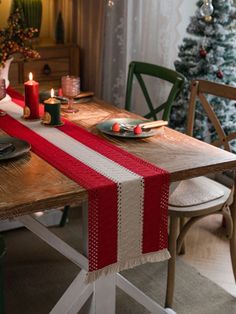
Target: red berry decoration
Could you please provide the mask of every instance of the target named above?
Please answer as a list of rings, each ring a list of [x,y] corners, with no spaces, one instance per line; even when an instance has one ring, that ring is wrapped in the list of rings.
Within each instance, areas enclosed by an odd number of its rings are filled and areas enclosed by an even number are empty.
[[[115,122],[112,126],[112,131],[115,132],[120,132],[120,127],[119,123]]]
[[[202,47],[199,51],[199,54],[201,58],[205,58],[207,54],[207,51],[203,48]]]
[[[216,74],[216,76],[220,79],[222,79],[224,77],[224,73],[220,70],[218,70]]]
[[[141,129],[140,125],[136,125],[134,128],[134,130],[133,130],[135,135],[138,135],[142,133],[142,127]]]

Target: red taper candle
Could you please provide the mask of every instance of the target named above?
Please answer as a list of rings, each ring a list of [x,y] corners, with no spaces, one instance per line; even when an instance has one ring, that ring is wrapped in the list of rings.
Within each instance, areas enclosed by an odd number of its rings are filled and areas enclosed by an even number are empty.
[[[39,83],[33,80],[33,76],[31,72],[29,74],[29,81],[28,81],[24,83],[25,91],[25,98],[24,117],[26,119],[38,119],[40,118],[39,111]]]

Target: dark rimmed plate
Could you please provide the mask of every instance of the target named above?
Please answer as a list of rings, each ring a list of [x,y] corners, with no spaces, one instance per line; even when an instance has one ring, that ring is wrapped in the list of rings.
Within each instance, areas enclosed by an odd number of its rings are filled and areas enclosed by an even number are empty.
[[[14,137],[0,137],[0,144],[10,143],[13,145],[8,149],[0,154],[0,161],[9,159],[14,158],[26,153],[30,150],[31,146],[28,142],[24,141]]]
[[[115,118],[113,119],[104,121],[98,124],[97,125],[97,129],[101,131],[103,133],[113,136],[125,138],[130,138],[134,139],[141,138],[147,138],[155,135],[159,132],[155,129],[147,130],[143,130],[143,132],[142,133],[137,135],[132,132],[134,131],[127,131],[121,128],[121,132],[116,132],[112,131],[112,126],[114,123],[118,123],[121,125],[123,124],[131,127],[135,127],[138,124],[145,122],[147,122],[147,120],[136,119],[130,118]]]

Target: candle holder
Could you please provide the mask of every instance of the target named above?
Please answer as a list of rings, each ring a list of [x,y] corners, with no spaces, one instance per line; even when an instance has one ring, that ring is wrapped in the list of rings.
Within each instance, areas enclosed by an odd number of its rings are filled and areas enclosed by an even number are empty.
[[[65,112],[69,113],[73,113],[78,112],[78,109],[74,108],[73,106],[74,100],[73,102],[74,97],[78,95],[80,92],[80,78],[75,76],[71,76],[67,75],[68,76],[62,76],[61,80],[62,88],[62,92],[64,97],[68,98],[68,106],[69,107],[61,109]]]
[[[48,99],[44,101],[44,114],[43,118],[42,123],[47,126],[60,126],[64,124],[61,120],[60,117],[61,103],[58,99],[54,98],[54,91],[52,88],[51,93],[51,98]]]

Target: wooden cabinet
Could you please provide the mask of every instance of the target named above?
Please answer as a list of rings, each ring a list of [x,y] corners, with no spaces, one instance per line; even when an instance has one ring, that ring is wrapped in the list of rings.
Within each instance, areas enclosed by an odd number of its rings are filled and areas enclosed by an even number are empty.
[[[24,87],[24,82],[28,80],[29,71],[33,73],[34,79],[40,83],[40,88],[43,89],[58,88],[60,85],[61,76],[68,74],[75,75],[79,75],[79,48],[75,45],[71,44],[67,44],[61,45],[41,43],[35,47],[40,54],[41,58],[39,59],[30,59],[29,61],[25,61],[15,59],[12,63],[10,69],[9,76],[10,84],[19,91],[23,91]]]

